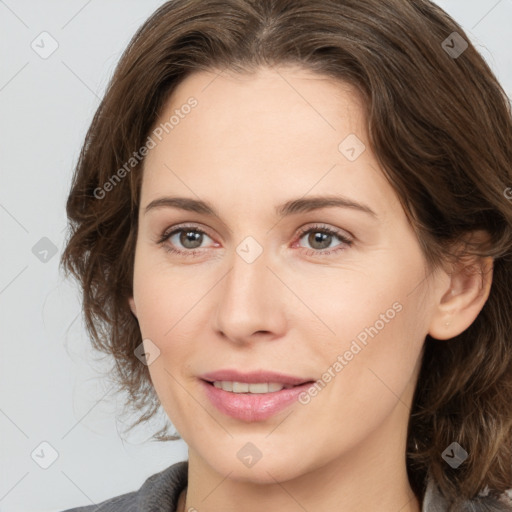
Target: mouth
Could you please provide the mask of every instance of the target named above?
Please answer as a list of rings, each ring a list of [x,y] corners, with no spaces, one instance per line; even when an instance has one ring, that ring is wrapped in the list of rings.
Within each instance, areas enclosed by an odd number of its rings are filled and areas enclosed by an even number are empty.
[[[248,393],[261,394],[281,391],[283,389],[290,389],[294,387],[308,383],[314,382],[314,379],[305,378],[276,372],[259,370],[255,371],[242,373],[237,370],[225,369],[201,375],[201,379],[217,388],[228,392],[237,393]]]
[[[244,374],[234,370],[225,370],[206,374],[201,376],[200,380],[206,396],[214,407],[223,414],[242,421],[249,422],[263,421],[269,418],[290,406],[298,400],[300,394],[308,390],[315,380],[271,372],[258,371]]]

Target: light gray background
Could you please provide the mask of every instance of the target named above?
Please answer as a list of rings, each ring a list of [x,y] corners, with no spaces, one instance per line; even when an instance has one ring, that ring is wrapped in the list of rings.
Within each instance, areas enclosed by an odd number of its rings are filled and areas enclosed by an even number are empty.
[[[87,128],[121,53],[140,24],[163,2],[155,0],[49,0],[42,2],[23,0],[0,0],[0,145],[1,151],[0,224],[1,228],[0,297],[1,352],[0,361],[0,512],[41,511],[59,511],[74,506],[91,504],[138,488],[148,476],[188,456],[183,441],[163,444],[147,442],[152,427],[160,426],[162,421],[139,430],[123,442],[119,437],[115,414],[122,404],[110,393],[110,384],[100,379],[92,366],[98,356],[90,349],[80,314],[79,294],[73,282],[67,281],[58,273],[58,260],[64,244],[65,204],[71,177]],[[497,75],[509,95],[512,91],[512,0],[445,0],[436,2],[460,23]],[[58,43],[58,49],[47,59],[41,58],[30,46],[46,30]],[[33,248],[45,236],[55,247],[56,255],[33,254]],[[49,469],[43,469],[34,461],[50,461],[51,451],[41,442],[48,442],[59,455]]]

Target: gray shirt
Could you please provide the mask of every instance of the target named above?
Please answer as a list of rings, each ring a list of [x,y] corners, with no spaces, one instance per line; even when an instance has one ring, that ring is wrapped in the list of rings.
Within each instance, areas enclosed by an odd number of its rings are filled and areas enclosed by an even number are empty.
[[[183,461],[172,465],[164,470],[149,477],[138,490],[108,499],[96,505],[91,505],[70,509],[62,512],[175,512],[181,491],[187,486],[188,472],[188,461]],[[465,501],[454,508],[450,509],[448,504],[439,491],[433,480],[429,479],[427,485],[421,512],[512,512],[512,501],[507,499],[507,495],[502,496],[502,501],[482,494],[472,500]]]

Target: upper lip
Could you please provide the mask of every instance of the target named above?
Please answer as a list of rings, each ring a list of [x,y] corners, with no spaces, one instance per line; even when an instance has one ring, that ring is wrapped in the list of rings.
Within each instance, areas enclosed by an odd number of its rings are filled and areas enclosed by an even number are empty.
[[[220,381],[227,381],[245,383],[280,383],[284,385],[289,385],[293,386],[312,381],[314,379],[306,379],[275,372],[265,371],[261,370],[243,373],[236,370],[225,369],[207,373],[200,376],[201,379],[211,382]]]

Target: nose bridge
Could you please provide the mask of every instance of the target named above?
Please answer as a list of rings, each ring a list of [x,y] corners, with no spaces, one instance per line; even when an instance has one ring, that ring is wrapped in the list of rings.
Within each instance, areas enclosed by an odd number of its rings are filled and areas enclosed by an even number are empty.
[[[282,328],[281,321],[284,317],[278,289],[276,289],[275,277],[268,267],[271,259],[269,250],[264,249],[262,242],[257,241],[254,237],[248,236],[235,247],[232,255],[230,269],[221,288],[217,312],[217,328],[225,334],[228,338],[240,340],[249,337],[254,333],[261,331],[272,332]]]
[[[248,236],[239,243],[232,256],[232,269],[228,276],[227,282],[224,291],[224,299],[234,307],[239,308],[242,312],[246,307],[258,308],[258,303],[262,304],[263,293],[268,287],[268,281],[272,274],[267,267],[269,261],[269,255],[268,251],[264,249],[263,245],[252,236]]]
[[[242,293],[248,293],[253,296],[259,293],[261,285],[264,285],[268,278],[269,271],[267,267],[269,258],[269,251],[264,249],[263,245],[258,242],[254,237],[250,236],[244,239],[236,248],[235,253],[232,260],[233,264],[232,278],[235,289],[238,286]]]

